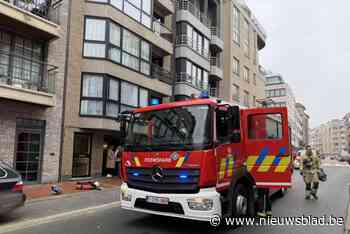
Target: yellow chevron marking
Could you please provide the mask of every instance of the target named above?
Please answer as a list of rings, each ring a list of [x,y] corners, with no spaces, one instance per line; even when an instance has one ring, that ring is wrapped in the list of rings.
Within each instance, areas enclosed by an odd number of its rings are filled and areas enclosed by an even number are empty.
[[[249,156],[247,159],[247,170],[250,171],[251,171],[253,167],[255,164],[255,163],[258,158],[258,156]]]
[[[223,158],[222,160],[221,158],[220,165],[219,178],[220,180],[224,178],[225,174],[226,164],[226,158]]]
[[[233,170],[234,160],[232,156],[229,158],[229,161],[227,171],[227,176],[230,177],[231,177],[233,173]]]
[[[282,157],[280,161],[278,166],[275,168],[274,172],[277,173],[281,173],[285,172],[288,167],[290,163],[290,156],[286,157]]]
[[[273,160],[274,162],[275,156],[266,156],[262,163],[259,165],[258,172],[265,172],[269,171],[270,168],[272,165]]]
[[[134,161],[137,167],[140,167],[141,165],[139,160],[138,157],[134,157]]]
[[[180,157],[177,162],[176,164],[176,168],[178,168],[182,167],[183,163],[184,163],[185,157]]]

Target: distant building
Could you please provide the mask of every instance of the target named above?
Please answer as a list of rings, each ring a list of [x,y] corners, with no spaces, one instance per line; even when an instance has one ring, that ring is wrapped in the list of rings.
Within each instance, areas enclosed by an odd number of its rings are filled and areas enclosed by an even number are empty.
[[[305,112],[305,107],[299,103],[297,104],[292,90],[288,83],[285,82],[281,74],[275,74],[269,73],[265,75],[266,85],[265,92],[266,90],[266,98],[273,101],[267,106],[272,107],[281,107],[286,106],[288,109],[288,115],[289,125],[292,133],[291,138],[292,145],[296,148],[299,148],[305,146],[309,140],[308,139],[308,124],[309,116]]]
[[[323,154],[338,154],[344,151],[349,152],[350,148],[349,146],[350,142],[350,113],[346,115],[341,119],[334,119],[315,128],[311,130],[311,144],[313,148]]]

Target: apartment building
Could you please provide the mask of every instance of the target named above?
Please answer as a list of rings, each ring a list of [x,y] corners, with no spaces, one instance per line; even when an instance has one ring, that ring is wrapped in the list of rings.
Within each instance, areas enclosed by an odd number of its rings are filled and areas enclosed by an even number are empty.
[[[120,112],[131,109],[164,102],[172,95],[172,74],[174,46],[173,39],[173,19],[175,11],[175,3],[169,0],[89,0],[73,1],[63,0],[63,4],[69,4],[68,14],[69,16],[67,42],[68,48],[64,100],[65,104],[64,114],[61,168],[62,178],[66,179],[86,177],[94,177],[116,172],[111,152],[121,144],[119,122],[115,121]]]
[[[67,16],[58,12],[55,4],[51,5],[49,1],[39,0],[28,1],[20,0],[0,0],[0,7],[0,138],[0,159],[11,165],[21,173],[23,180],[27,183],[37,183],[53,181],[57,181],[59,173],[59,166],[60,144],[62,118],[65,51],[64,47],[65,43],[65,27],[60,26],[66,24]]]
[[[270,73],[265,75],[266,83],[266,98],[273,101],[268,105],[271,107],[279,106],[277,107],[286,106],[288,109],[288,117],[290,128],[292,133],[291,138],[292,145],[296,148],[300,147],[305,146],[307,140],[308,130],[308,117],[305,112],[305,107],[301,104],[296,104],[296,99],[292,90],[288,83],[286,83],[281,74],[274,74]]]
[[[175,47],[176,69],[176,82],[174,88],[174,92],[175,100],[182,100],[187,99],[194,95],[197,96],[203,92],[207,92],[213,97],[220,97],[219,88],[223,78],[223,68],[222,53],[224,46],[222,35],[223,16],[222,1],[218,0],[176,0],[176,42]]]
[[[305,111],[306,111],[306,107],[301,103],[296,103],[296,110],[297,108],[299,119],[298,117],[299,124],[301,127],[301,145],[309,145],[310,143],[309,134],[310,136],[309,129],[309,121],[310,117],[309,116]]]
[[[257,105],[257,100],[265,99],[265,81],[262,69],[259,64],[259,58],[258,54],[260,50],[264,48],[266,43],[266,35],[265,31],[244,1],[232,0],[234,1],[223,1],[224,15],[223,21],[224,33],[223,31],[224,45],[225,49],[223,53],[224,63],[223,69],[224,77],[221,87],[221,95],[224,100],[242,105],[248,107],[253,107]]]
[[[350,149],[350,126],[349,122],[350,118],[350,114],[346,114],[343,119],[334,119],[315,128],[311,130],[311,144],[314,149],[319,151],[322,154],[339,154],[344,151],[349,153]]]

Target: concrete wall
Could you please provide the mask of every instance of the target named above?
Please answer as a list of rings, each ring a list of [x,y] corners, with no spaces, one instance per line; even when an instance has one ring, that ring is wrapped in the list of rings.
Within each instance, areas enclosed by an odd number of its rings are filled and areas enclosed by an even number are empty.
[[[258,58],[255,63],[254,58],[258,52],[255,48],[258,47],[253,45],[258,40],[252,40],[258,36],[254,31],[255,27],[250,20],[249,16],[246,13],[235,1],[223,1],[224,7],[223,31],[224,43],[224,50],[223,54],[224,60],[224,78],[221,93],[225,101],[233,102],[233,84],[238,85],[240,89],[241,104],[243,104],[243,97],[244,91],[249,91],[249,105],[252,106],[252,97],[254,96],[258,99],[265,98],[265,82],[260,76],[258,67],[259,65]],[[233,41],[233,7],[234,5],[240,9],[240,45]],[[249,56],[244,54],[243,47],[244,38],[249,37],[245,31],[244,33],[243,23],[244,19],[248,19],[250,34],[250,49]],[[240,72],[239,76],[233,74],[233,57],[239,60],[240,66]],[[249,70],[249,75],[250,81],[248,82],[243,79],[243,69],[245,65]],[[256,84],[254,84],[253,79],[254,74],[256,74]]]

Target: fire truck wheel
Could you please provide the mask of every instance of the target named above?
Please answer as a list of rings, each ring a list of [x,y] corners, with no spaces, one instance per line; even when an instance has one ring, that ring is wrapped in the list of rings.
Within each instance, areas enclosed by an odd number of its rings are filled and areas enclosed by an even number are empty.
[[[238,184],[235,188],[232,195],[232,216],[235,217],[244,217],[248,216],[250,217],[254,216],[254,198],[253,194],[250,190],[249,186],[242,184]]]

